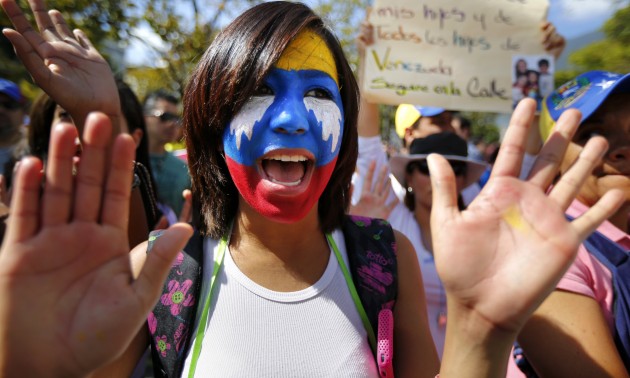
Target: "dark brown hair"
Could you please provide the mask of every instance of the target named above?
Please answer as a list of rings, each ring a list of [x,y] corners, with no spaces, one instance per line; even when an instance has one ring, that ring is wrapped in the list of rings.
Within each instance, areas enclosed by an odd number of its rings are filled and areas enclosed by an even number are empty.
[[[219,239],[226,231],[237,210],[239,195],[226,166],[222,145],[224,129],[240,108],[251,96],[289,44],[302,30],[309,29],[321,36],[333,54],[339,75],[338,79],[345,117],[343,136],[338,159],[331,178],[318,203],[320,226],[325,233],[339,226],[350,201],[350,180],[355,168],[357,153],[357,141],[358,87],[337,38],[325,27],[321,18],[304,4],[279,1],[260,4],[248,10],[237,18],[221,32],[207,50],[192,75],[184,94],[184,133],[188,151],[188,162],[192,180],[194,220],[196,226],[202,234]]]

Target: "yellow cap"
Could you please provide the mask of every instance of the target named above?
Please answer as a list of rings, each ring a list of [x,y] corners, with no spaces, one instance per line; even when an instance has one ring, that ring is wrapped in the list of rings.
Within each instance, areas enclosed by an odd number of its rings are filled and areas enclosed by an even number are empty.
[[[410,127],[420,118],[421,114],[414,105],[406,104],[402,104],[398,106],[396,113],[395,118],[396,133],[400,136],[399,137],[403,138],[405,134],[405,130]]]

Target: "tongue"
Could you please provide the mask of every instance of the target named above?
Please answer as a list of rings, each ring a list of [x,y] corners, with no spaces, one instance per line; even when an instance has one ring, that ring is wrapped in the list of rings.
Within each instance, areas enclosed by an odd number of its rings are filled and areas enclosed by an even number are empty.
[[[303,163],[299,162],[283,162],[276,160],[265,160],[263,163],[263,167],[268,177],[274,181],[282,183],[294,183],[300,181],[303,177],[305,173],[305,168]]]

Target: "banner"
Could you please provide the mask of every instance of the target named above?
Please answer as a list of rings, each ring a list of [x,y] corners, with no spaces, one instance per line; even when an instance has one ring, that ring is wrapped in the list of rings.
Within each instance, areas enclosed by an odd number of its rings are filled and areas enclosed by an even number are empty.
[[[536,77],[531,71],[535,71],[540,78],[553,72],[553,59],[545,54],[541,41],[543,36],[541,26],[546,17],[548,0],[426,0],[376,0],[368,19],[374,27],[374,44],[366,49],[363,93],[370,102],[393,104],[408,103],[417,105],[442,107],[451,110],[465,110],[510,113],[517,97],[535,97],[540,100],[541,96]],[[547,61],[547,72],[542,73],[536,63]],[[529,77],[526,82],[523,78],[523,74]]]

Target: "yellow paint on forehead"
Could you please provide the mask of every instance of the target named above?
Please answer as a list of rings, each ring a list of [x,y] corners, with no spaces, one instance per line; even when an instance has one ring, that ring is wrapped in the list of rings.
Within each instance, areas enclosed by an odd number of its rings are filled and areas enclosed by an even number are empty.
[[[324,40],[317,34],[311,30],[307,29],[299,33],[296,37],[287,47],[276,64],[276,67],[285,70],[300,70],[304,69],[317,70],[324,72],[331,76],[339,86],[337,69],[334,58],[331,51]]]

